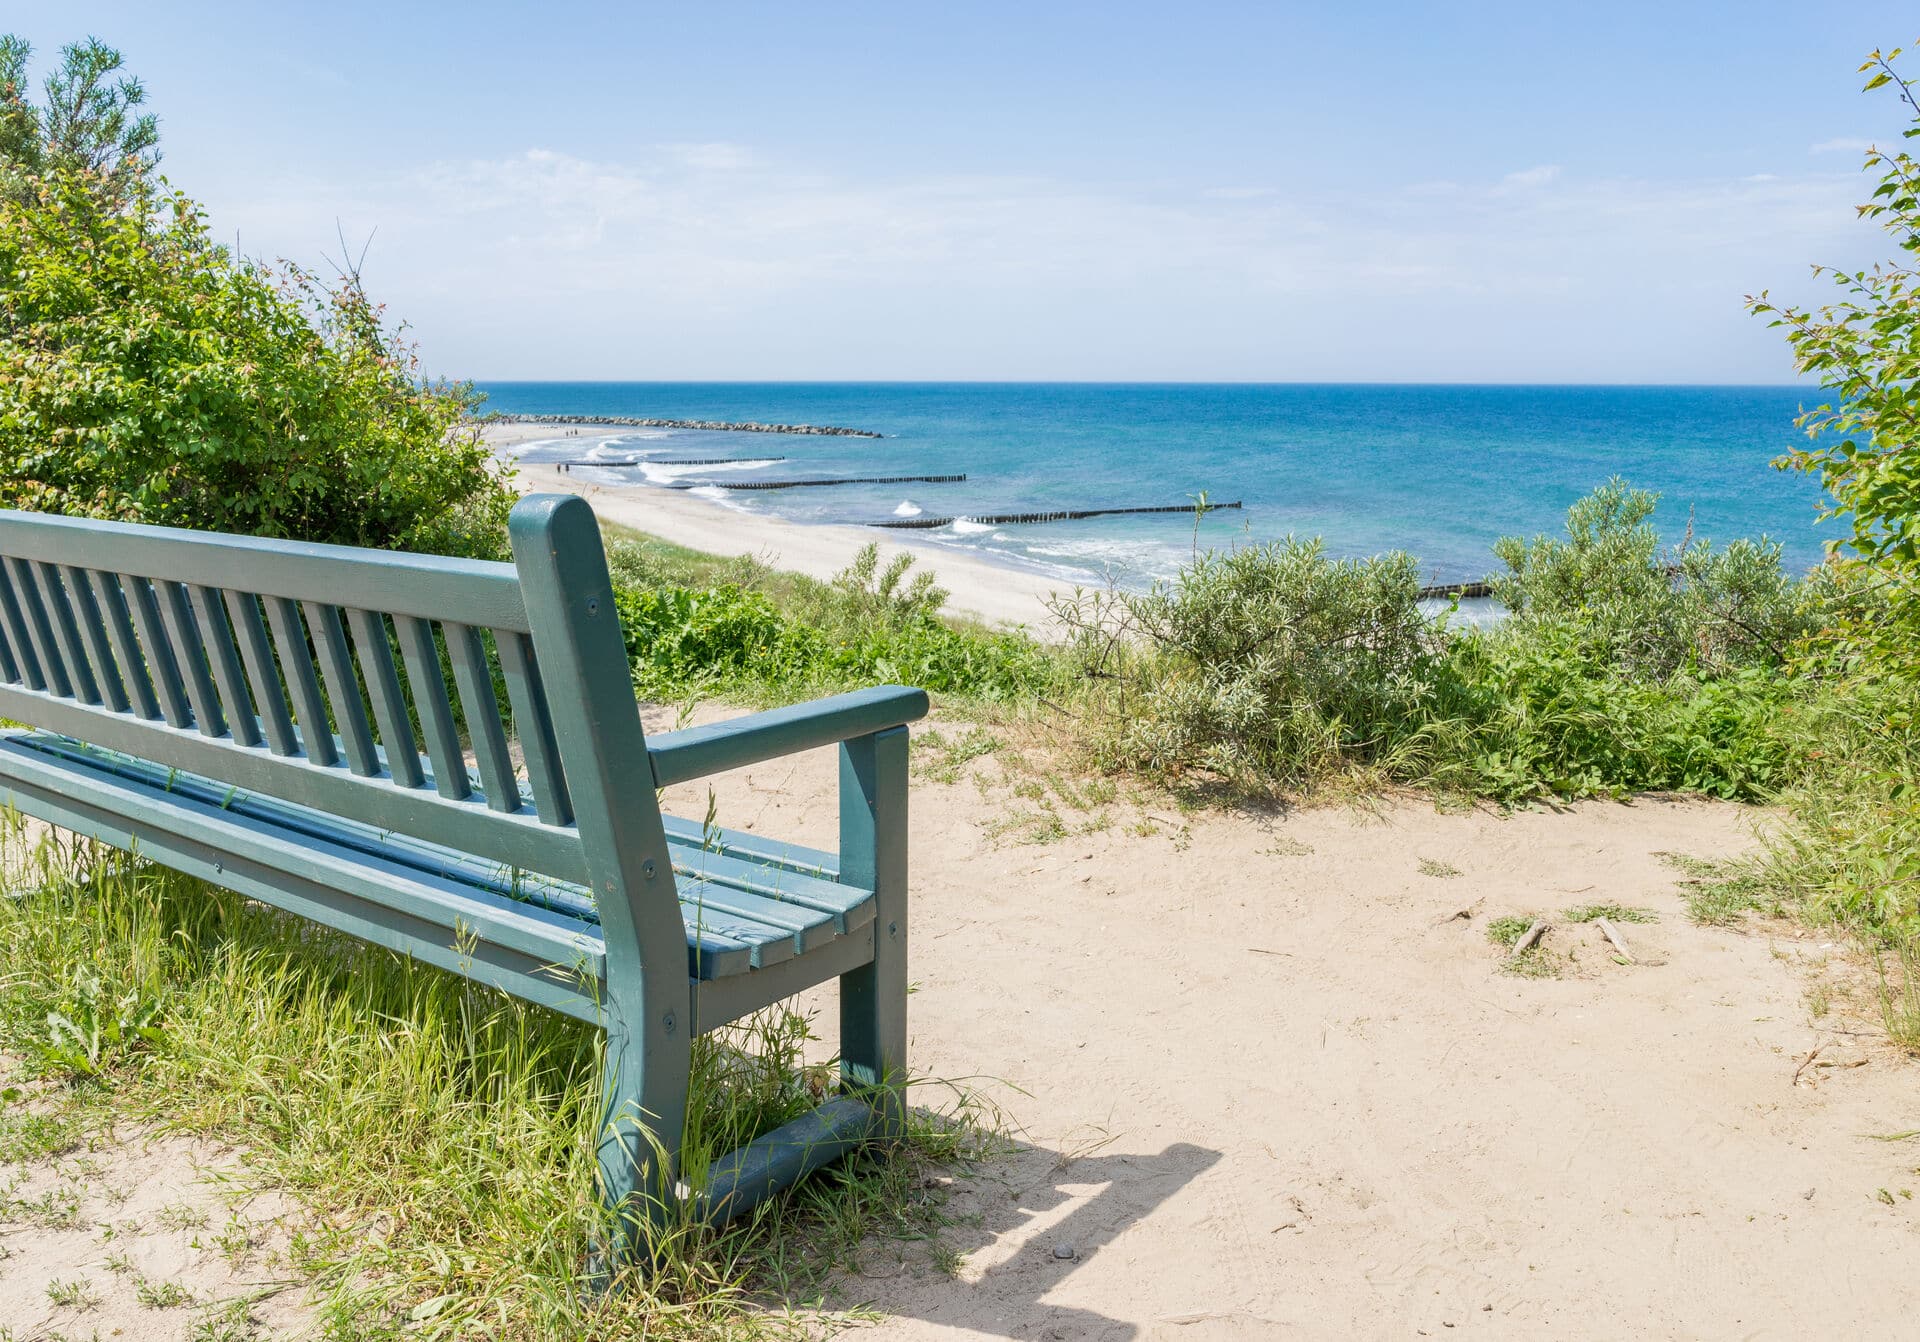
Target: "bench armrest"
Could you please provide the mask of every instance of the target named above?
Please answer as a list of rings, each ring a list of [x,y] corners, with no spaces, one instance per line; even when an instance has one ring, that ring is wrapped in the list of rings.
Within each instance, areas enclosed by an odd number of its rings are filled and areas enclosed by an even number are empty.
[[[924,690],[900,686],[881,686],[652,737],[647,745],[656,785],[661,787],[859,737],[921,719],[930,706]]]

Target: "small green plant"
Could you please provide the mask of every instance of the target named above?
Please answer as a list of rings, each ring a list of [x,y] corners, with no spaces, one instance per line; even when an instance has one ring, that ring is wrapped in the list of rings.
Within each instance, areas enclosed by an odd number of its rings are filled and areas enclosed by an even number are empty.
[[[1586,923],[1603,918],[1615,923],[1649,923],[1657,921],[1657,915],[1653,910],[1638,906],[1627,906],[1616,903],[1596,903],[1568,908],[1562,911],[1561,918],[1570,923]]]
[[[1510,915],[1493,919],[1488,925],[1486,932],[1488,940],[1494,944],[1505,949],[1511,949],[1531,926],[1532,920],[1526,917]]]
[[[69,1281],[51,1280],[46,1284],[45,1293],[49,1301],[59,1307],[83,1311],[97,1308],[101,1302],[97,1290],[89,1279],[82,1277]]]
[[[142,1277],[135,1284],[135,1296],[137,1303],[146,1308],[159,1310],[178,1308],[193,1303],[193,1293],[176,1282],[168,1281],[156,1281]]]
[[[949,594],[938,585],[931,571],[922,571],[905,581],[915,562],[914,556],[904,551],[896,555],[883,570],[879,567],[879,544],[870,542],[857,552],[850,566],[836,574],[831,584],[850,614],[857,618],[877,618],[889,624],[900,625],[931,620],[943,606]]]
[[[37,1049],[42,1066],[78,1078],[97,1078],[114,1060],[160,1043],[165,1036],[157,1022],[162,1008],[158,1000],[143,996],[136,988],[111,995],[97,974],[84,967],[76,971],[64,1007],[46,1014],[47,1037]]]
[[[1439,879],[1448,879],[1460,877],[1463,873],[1458,867],[1446,862],[1429,858],[1420,858],[1418,864],[1418,870],[1421,875]]]

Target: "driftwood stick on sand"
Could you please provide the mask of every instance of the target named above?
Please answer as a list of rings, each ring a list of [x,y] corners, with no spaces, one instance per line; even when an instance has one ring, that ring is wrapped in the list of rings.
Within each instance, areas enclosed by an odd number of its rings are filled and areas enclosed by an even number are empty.
[[[1544,920],[1536,919],[1513,945],[1511,955],[1516,958],[1539,943],[1549,928],[1549,924]]]
[[[1629,963],[1635,963],[1635,958],[1621,936],[1608,919],[1601,917],[1594,919],[1596,925],[1618,954]]]

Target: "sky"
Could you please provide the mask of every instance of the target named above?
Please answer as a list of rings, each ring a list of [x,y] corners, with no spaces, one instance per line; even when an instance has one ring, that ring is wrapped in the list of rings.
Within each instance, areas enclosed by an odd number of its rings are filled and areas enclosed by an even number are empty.
[[[1862,265],[1891,252],[1883,233],[1854,219],[1865,146],[1896,141],[1904,122],[1892,96],[1860,93],[1865,53],[1910,41],[1911,8],[1885,3],[1367,3],[758,3],[288,5],[6,2],[0,25],[35,42],[41,74],[62,43],[93,34],[122,50],[162,121],[163,169],[246,254],[318,265],[365,247],[368,286],[409,324],[433,373],[475,379],[1325,381],[1780,383],[1794,378],[1780,334],[1743,312],[1746,294],[1819,298],[1808,263]]]

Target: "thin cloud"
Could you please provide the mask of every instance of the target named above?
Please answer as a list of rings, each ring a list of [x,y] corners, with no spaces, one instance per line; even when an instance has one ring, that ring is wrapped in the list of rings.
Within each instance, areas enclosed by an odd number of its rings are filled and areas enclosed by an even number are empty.
[[[1358,195],[1225,187],[1197,193],[1028,176],[928,175],[859,180],[774,161],[736,145],[715,156],[672,144],[609,163],[545,149],[361,180],[347,198],[330,182],[287,180],[215,215],[221,227],[301,258],[331,245],[335,217],[355,232],[380,227],[370,279],[415,325],[434,369],[479,376],[1054,377],[1529,377],[1570,379],[1762,376],[1727,363],[1774,347],[1741,313],[1741,295],[1801,273],[1807,260],[1847,261],[1854,174],[1663,181],[1583,178],[1549,164],[1491,180],[1420,184]]]
[[[1873,141],[1859,138],[1840,137],[1821,141],[1810,146],[1809,152],[1813,154],[1846,153],[1863,153],[1873,148]]]

